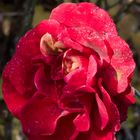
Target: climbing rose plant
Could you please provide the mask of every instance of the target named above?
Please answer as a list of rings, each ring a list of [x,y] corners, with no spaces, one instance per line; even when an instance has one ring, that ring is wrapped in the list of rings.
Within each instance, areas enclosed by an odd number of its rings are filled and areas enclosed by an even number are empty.
[[[34,28],[26,33],[19,41],[17,45],[15,54],[11,60],[6,66],[3,72],[3,85],[2,87],[4,100],[12,114],[19,119],[22,125],[23,131],[29,140],[115,140],[115,134],[120,128],[120,123],[126,119],[126,117],[128,106],[135,102],[133,95],[134,93],[130,83],[135,66],[134,61],[132,57],[132,53],[127,44],[123,39],[118,36],[114,23],[107,13],[102,9],[91,3],[82,3],[76,4],[70,3],[66,3],[60,5],[52,11],[49,19],[41,22]]]

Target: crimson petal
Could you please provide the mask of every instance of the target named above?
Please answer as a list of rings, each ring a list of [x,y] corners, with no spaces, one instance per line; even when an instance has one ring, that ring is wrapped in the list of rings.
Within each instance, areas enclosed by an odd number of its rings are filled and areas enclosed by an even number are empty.
[[[108,14],[108,13],[96,6],[95,4],[91,3],[84,2],[84,3],[75,4],[69,3],[62,4],[53,10],[50,16],[50,19],[54,19],[58,21],[58,22],[63,24],[67,26],[77,27],[80,26],[88,26],[96,30],[100,33],[107,33],[108,35],[112,34],[117,35],[116,29],[114,24],[112,20]],[[70,19],[68,18],[71,17]]]
[[[113,100],[117,106],[118,109],[120,113],[120,118],[121,122],[125,120],[127,116],[127,110],[129,106],[135,103],[134,93],[134,89],[131,89],[131,88],[127,90],[123,93],[116,96],[114,96]]]
[[[105,133],[104,132],[98,133],[96,131],[92,130],[89,131],[84,133],[79,133],[79,134],[76,139],[77,140],[115,140],[115,137],[113,132],[109,132]]]
[[[109,125],[112,127],[110,128],[115,130],[113,131],[118,131],[120,128],[120,115],[117,107],[115,103],[114,104],[112,100],[111,99],[111,98],[107,92],[104,88],[102,84],[102,79],[99,79],[99,85],[101,92],[102,98],[104,99],[102,99],[107,109],[107,110],[109,117]],[[112,113],[113,111],[113,115]]]
[[[111,64],[113,70],[114,68],[114,72],[113,72],[111,77],[109,71],[105,74],[107,79],[105,80],[111,82],[105,82],[106,86],[107,86],[108,90],[112,91],[114,93],[119,93],[124,92],[127,87],[128,87],[129,81],[131,77],[135,67],[135,64],[133,58],[132,53],[128,46],[125,42],[124,40],[123,40],[119,37],[112,37],[108,39],[108,41],[114,52],[113,57],[112,55]],[[113,85],[108,84],[110,83],[113,84]]]
[[[97,104],[98,110],[95,109],[95,111],[93,106],[94,114],[94,119],[95,117],[94,122],[96,126],[96,127],[102,130],[106,127],[109,121],[109,117],[106,106],[105,105],[101,99],[100,98],[98,94],[96,92],[95,96]]]
[[[89,85],[93,85],[93,84],[95,81],[96,80],[94,76],[96,75],[97,71],[97,63],[94,57],[91,55],[89,58],[89,62],[87,74],[87,78],[86,83]]]
[[[81,132],[82,131],[88,131],[90,127],[90,120],[89,122],[90,119],[88,114],[86,113],[82,113],[84,114],[80,114],[73,120],[75,121],[73,121],[77,129],[77,130]]]
[[[52,100],[52,99],[45,96],[44,95],[37,92],[30,100],[22,109],[20,113],[20,120],[22,124],[23,128],[23,130],[28,136],[28,134],[45,135],[50,135],[54,133],[57,123],[58,120],[63,116],[67,115],[69,113],[67,112],[62,110],[57,104],[57,103]]]
[[[36,135],[35,133],[31,135],[32,134],[28,134],[28,136],[29,140],[61,140],[59,139],[64,140],[75,140],[75,138],[78,134],[78,132],[77,132],[73,123],[73,120],[75,116],[75,114],[69,114],[69,115],[61,117],[58,121],[55,131],[53,135]]]

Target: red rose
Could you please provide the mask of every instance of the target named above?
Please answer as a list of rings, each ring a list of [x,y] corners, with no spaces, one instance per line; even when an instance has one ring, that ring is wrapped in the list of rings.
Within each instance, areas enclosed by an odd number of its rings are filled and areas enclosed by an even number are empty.
[[[65,3],[54,9],[51,14],[49,20],[45,20],[33,29],[28,32],[22,37],[17,45],[16,51],[13,57],[6,67],[3,73],[3,95],[9,109],[21,122],[24,132],[29,140],[111,140],[115,139],[115,132],[120,129],[120,123],[125,120],[128,106],[134,103],[133,92],[130,83],[135,64],[130,49],[123,39],[118,36],[114,23],[106,12],[95,5],[90,3],[81,3],[79,4]]]

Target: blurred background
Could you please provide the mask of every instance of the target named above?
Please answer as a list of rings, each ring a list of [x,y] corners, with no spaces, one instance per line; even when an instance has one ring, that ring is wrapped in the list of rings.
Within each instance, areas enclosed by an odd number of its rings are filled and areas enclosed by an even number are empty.
[[[126,40],[130,46],[130,47],[133,52],[135,61],[137,65],[135,71],[133,80],[132,85],[137,89],[136,94],[136,103],[129,108],[128,113],[128,117],[127,121],[123,123],[120,131],[117,135],[118,140],[140,140],[140,93],[137,91],[140,91],[140,0],[0,0],[0,140],[26,140],[22,132],[22,129],[18,121],[11,115],[7,109],[5,104],[2,98],[1,87],[1,77],[2,71],[5,65],[11,58],[15,50],[15,46],[20,37],[28,30],[33,27],[37,24],[42,20],[48,18],[51,11],[54,8],[58,5],[64,2],[75,2],[75,3],[87,1],[88,2],[93,2],[104,9],[108,11],[115,23],[120,36]]]

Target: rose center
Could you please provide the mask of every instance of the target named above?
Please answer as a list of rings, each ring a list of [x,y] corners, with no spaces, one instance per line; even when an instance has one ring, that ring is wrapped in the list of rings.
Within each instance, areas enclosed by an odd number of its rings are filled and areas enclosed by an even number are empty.
[[[67,74],[71,72],[80,67],[80,61],[79,63],[78,58],[74,57],[68,57],[70,58],[66,58],[63,64],[63,66],[65,74]]]

